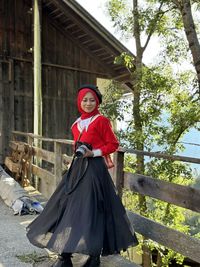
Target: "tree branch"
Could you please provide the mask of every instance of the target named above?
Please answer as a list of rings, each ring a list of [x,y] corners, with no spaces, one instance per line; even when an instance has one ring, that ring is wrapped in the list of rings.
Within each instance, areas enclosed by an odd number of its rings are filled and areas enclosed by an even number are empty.
[[[165,13],[161,12],[162,5],[163,7],[163,2],[161,2],[160,6],[156,15],[154,19],[153,20],[153,24],[151,28],[148,37],[147,35],[147,39],[145,45],[143,47],[143,52],[144,52],[151,38],[151,37],[153,34],[155,30],[157,23],[157,22],[162,15],[163,17],[163,14]]]

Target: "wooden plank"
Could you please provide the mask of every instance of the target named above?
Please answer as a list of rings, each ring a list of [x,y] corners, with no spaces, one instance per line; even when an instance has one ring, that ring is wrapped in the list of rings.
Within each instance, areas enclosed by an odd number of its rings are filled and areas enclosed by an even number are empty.
[[[155,222],[140,215],[127,211],[127,214],[131,223],[133,226],[136,232],[167,247],[199,263],[200,263],[200,240],[196,238],[190,237],[190,236],[175,230],[169,228],[162,225],[162,224]]]
[[[45,179],[49,180],[53,183],[55,179],[55,176],[51,173],[50,172],[39,167],[33,164],[32,165],[32,173],[37,176],[43,179]]]
[[[120,152],[132,153],[134,154],[148,156],[157,158],[161,158],[170,160],[175,161],[180,161],[194,163],[200,164],[200,158],[195,158],[182,156],[174,155],[170,155],[163,153],[151,152],[143,151],[132,149],[128,149],[120,147],[118,150]]]
[[[110,69],[104,64],[96,56],[91,53],[85,48],[81,46],[80,42],[73,37],[70,33],[65,31],[54,21],[50,21],[51,24],[64,35],[67,40],[69,40],[74,43],[72,44],[78,46],[80,50],[81,49],[91,60],[92,61],[97,62],[100,67],[101,65],[101,69],[106,71],[104,72],[106,73],[102,74],[102,77],[106,77],[109,78],[112,70]],[[117,76],[113,73],[112,71],[112,76]],[[94,70],[95,69],[91,69],[92,73]]]
[[[55,180],[56,178],[55,182],[55,186],[57,186],[60,182],[62,178],[62,151],[61,144],[57,143],[58,142],[54,142],[54,146],[55,158],[54,170]]]
[[[54,164],[55,160],[55,156],[54,152],[52,152],[42,149],[38,147],[33,146],[33,148],[34,156],[35,156],[42,159],[46,161]]]
[[[0,77],[1,82],[0,95],[1,113],[0,124],[1,122],[0,130],[2,134],[1,139],[2,144],[0,148],[2,152],[2,158],[1,162],[3,163],[4,160],[6,155],[8,155],[8,152],[9,140],[11,136],[11,131],[13,130],[14,120],[13,122],[14,114],[14,97],[13,82],[9,81],[9,79],[12,79],[13,72],[10,70],[13,70],[12,66],[14,66],[10,63],[9,65],[9,61],[6,62],[1,64],[2,69],[0,70],[1,74],[0,73],[1,79]]]
[[[33,155],[38,157],[44,160],[53,164],[55,163],[55,153],[50,151],[46,150],[33,146],[32,145],[33,151]],[[26,144],[28,143],[17,141],[10,141],[10,146],[14,151],[17,150],[20,152],[24,152],[24,146],[29,144]],[[72,159],[72,156],[69,156],[65,154],[64,153],[61,157],[61,161],[62,161],[64,165],[71,163]],[[63,142],[58,139],[58,141],[57,143],[61,145],[62,143]],[[28,138],[32,140],[30,136]],[[34,142],[32,141],[31,141],[32,143]],[[54,140],[56,140],[55,138]]]
[[[13,133],[12,131],[13,135],[19,135],[28,137],[28,136],[39,139],[40,140],[49,142],[53,142],[55,141],[59,143],[67,144],[71,145],[75,142],[73,140],[61,139],[56,139],[43,137],[39,135],[35,135],[31,133],[27,133],[19,131],[13,131]]]
[[[33,155],[37,157],[47,161],[51,163],[54,163],[55,161],[55,155],[54,153],[34,146],[32,146],[33,152]],[[25,152],[26,148],[24,147],[29,146],[31,146],[32,142],[33,144],[33,137],[32,139],[29,135],[28,138],[28,139],[31,144],[28,144],[24,142],[18,141],[10,141],[10,143],[9,144],[12,149],[12,150],[21,152]]]
[[[7,116],[7,122],[8,123],[9,120],[9,125],[7,124],[8,129],[9,129],[9,139],[11,138],[11,131],[14,130],[14,67],[13,60],[9,60],[8,68],[9,72],[8,74],[9,82],[9,89],[7,93],[8,105],[9,105],[8,112],[6,118]],[[6,112],[5,109],[4,111]],[[9,142],[9,140],[7,141]]]
[[[125,172],[124,175],[124,187],[133,191],[137,192],[142,195],[146,195],[166,202],[174,204],[181,207],[189,209],[195,211],[200,212],[200,190],[188,186],[184,186],[164,181],[152,178],[147,176],[136,174],[129,173]]]

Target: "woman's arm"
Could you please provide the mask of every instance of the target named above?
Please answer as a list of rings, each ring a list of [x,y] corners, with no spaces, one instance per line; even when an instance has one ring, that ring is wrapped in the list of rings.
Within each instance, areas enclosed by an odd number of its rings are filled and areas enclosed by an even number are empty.
[[[94,150],[94,156],[104,156],[112,153],[116,151],[119,146],[119,143],[112,129],[111,123],[109,119],[105,117],[102,116],[101,120],[99,121],[98,130],[99,133],[103,141],[102,143],[103,145],[97,149],[97,151]]]

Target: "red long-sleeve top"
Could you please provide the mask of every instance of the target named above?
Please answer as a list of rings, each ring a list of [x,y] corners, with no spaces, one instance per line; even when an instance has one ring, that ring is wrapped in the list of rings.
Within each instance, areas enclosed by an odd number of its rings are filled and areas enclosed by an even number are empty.
[[[79,141],[85,142],[91,145],[94,150],[99,149],[101,150],[102,156],[104,156],[112,153],[116,151],[119,145],[119,143],[112,129],[111,125],[110,120],[102,115],[98,115],[93,118],[90,123],[88,127],[82,131],[79,124],[79,120],[75,121],[75,122],[72,126],[72,131],[74,139],[74,141],[80,140]],[[81,131],[82,132],[81,136],[80,136]]]

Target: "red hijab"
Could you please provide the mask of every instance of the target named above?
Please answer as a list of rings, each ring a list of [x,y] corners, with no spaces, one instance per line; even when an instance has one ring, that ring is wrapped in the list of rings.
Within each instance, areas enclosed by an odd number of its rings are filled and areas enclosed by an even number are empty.
[[[81,119],[86,119],[96,115],[99,114],[99,109],[98,111],[99,104],[99,100],[97,96],[94,91],[88,88],[84,88],[80,90],[78,94],[77,101],[78,110],[81,114]],[[84,97],[89,91],[92,94],[96,101],[96,105],[95,109],[91,112],[85,112],[81,107],[81,103]]]

